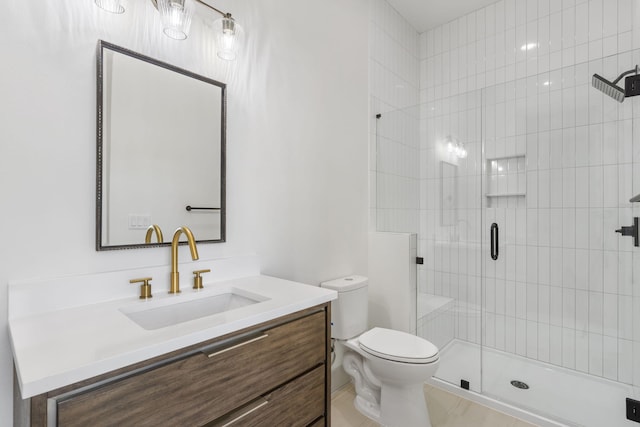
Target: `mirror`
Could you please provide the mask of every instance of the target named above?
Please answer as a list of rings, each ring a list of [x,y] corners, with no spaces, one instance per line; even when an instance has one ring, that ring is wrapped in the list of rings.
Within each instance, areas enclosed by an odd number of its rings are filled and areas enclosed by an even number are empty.
[[[457,202],[458,185],[457,172],[457,165],[443,161],[440,162],[441,194],[441,225],[446,226],[453,225],[457,225],[457,213],[458,209]]]
[[[210,79],[105,42],[98,43],[97,108],[97,200],[96,249],[103,250],[150,247],[170,244],[174,231],[183,224],[190,228],[198,242],[225,242],[225,151],[226,123],[226,85]],[[151,235],[151,243],[144,243],[148,227],[154,224],[160,226],[164,239],[158,244],[156,234]]]

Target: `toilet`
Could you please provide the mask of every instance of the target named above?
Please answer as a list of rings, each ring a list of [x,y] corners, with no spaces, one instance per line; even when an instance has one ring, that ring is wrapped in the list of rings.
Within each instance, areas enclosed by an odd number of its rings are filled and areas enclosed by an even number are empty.
[[[424,339],[408,333],[395,330],[377,327],[368,330],[368,305],[367,290],[368,278],[361,276],[350,276],[321,283],[321,287],[332,289],[338,292],[338,299],[333,301],[331,310],[332,324],[332,337],[336,342],[336,346],[344,345],[342,364],[346,373],[353,378],[357,396],[354,401],[354,405],[362,414],[387,427],[431,427],[428,411],[425,401],[423,388],[424,382],[435,374],[439,363],[439,354],[436,346]]]

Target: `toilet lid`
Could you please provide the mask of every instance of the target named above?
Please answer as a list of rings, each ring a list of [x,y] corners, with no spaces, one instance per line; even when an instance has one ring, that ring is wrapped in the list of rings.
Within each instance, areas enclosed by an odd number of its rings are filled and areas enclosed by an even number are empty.
[[[435,362],[438,358],[438,348],[430,342],[424,339],[411,334],[399,331],[376,327],[366,332],[359,337],[359,345],[366,352],[378,357],[394,361],[421,364]]]

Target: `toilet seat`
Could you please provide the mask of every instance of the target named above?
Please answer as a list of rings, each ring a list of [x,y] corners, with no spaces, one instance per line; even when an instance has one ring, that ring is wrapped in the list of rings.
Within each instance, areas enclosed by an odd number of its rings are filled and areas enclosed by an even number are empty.
[[[366,332],[359,337],[359,345],[362,350],[374,356],[393,361],[406,363],[419,364],[426,364],[436,362],[439,358],[437,347],[430,342],[414,335],[399,331],[376,327]]]

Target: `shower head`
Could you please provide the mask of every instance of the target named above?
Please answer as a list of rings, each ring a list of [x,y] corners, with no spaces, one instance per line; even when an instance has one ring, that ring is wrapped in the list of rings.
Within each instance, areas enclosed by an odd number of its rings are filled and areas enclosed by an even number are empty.
[[[625,93],[623,89],[605,79],[598,74],[594,74],[592,80],[592,86],[610,97],[621,103],[622,103],[625,97]]]
[[[634,69],[625,72],[621,74],[618,78],[611,82],[597,74],[594,74],[592,80],[592,86],[610,97],[621,103],[624,101],[625,95],[625,90],[616,85],[624,76],[634,73],[638,74],[640,72],[640,68],[637,64]]]

